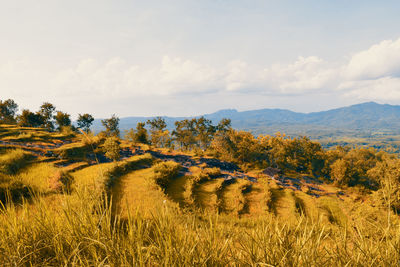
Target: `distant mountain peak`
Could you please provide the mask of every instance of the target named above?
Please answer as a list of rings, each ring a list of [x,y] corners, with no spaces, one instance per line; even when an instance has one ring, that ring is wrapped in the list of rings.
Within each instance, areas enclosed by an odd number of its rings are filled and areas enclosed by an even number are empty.
[[[222,109],[220,110],[219,110],[215,112],[210,114],[211,116],[211,114],[214,115],[229,115],[234,114],[239,112],[235,109]]]
[[[378,106],[382,105],[378,103],[373,101],[368,101],[370,102],[365,102],[353,105],[354,106]]]

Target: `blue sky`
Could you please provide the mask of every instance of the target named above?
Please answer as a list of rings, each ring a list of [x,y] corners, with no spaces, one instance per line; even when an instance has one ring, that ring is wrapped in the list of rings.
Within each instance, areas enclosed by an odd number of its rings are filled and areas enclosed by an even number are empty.
[[[60,109],[73,114],[88,112],[100,118],[115,113],[120,116],[165,115],[181,116],[208,113],[225,108],[244,110],[264,108],[287,108],[295,111],[312,112],[367,101],[376,101],[382,103],[400,104],[400,4],[396,1],[241,1],[234,0],[170,1],[65,1],[44,0],[40,1],[4,1],[0,3],[0,99],[13,98],[23,107],[35,110],[44,101],[50,101]]]

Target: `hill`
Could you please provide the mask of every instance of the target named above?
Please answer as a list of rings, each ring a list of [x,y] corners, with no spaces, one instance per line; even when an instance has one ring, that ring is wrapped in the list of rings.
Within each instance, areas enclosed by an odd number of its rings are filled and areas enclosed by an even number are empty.
[[[373,147],[377,149],[392,152],[400,152],[400,106],[369,102],[346,107],[319,112],[307,113],[301,113],[280,109],[265,109],[240,112],[234,109],[221,110],[214,113],[201,115],[206,118],[212,120],[215,124],[223,118],[229,118],[232,122],[232,127],[238,130],[242,130],[249,131],[256,135],[273,135],[280,132],[293,137],[306,136],[321,143],[326,148],[336,147],[337,145],[355,147]],[[149,119],[153,119],[155,117],[125,117],[120,119],[120,127],[123,131],[136,127],[137,122],[145,122]],[[167,126],[171,132],[174,128],[174,123],[187,117],[168,117],[164,116]],[[102,130],[101,119],[94,120],[93,128],[96,133]]]
[[[209,156],[138,144],[121,141],[121,161],[111,162],[105,158],[102,149],[103,137],[51,132],[40,129],[0,125],[0,262],[5,265],[53,266],[62,265],[96,266],[175,265],[237,266],[260,265],[284,266],[315,265],[327,266],[338,265],[356,266],[372,264],[386,266],[396,265],[399,261],[400,222],[395,210],[388,210],[385,205],[383,191],[372,191],[349,187],[339,187],[306,173],[273,169],[247,168]],[[368,164],[372,164],[368,153]]]
[[[247,130],[251,131],[255,134],[272,134],[281,131],[296,135],[316,135],[317,131],[334,133],[342,130],[343,134],[356,132],[365,134],[373,132],[382,132],[399,133],[400,125],[400,106],[369,102],[325,111],[309,113],[300,113],[282,109],[266,109],[246,111],[240,112],[234,109],[221,110],[214,113],[201,115],[216,122],[224,118],[231,118],[233,127],[240,130]],[[136,124],[147,120],[154,117],[125,117],[120,120],[121,129],[135,128]],[[169,127],[172,128],[175,121],[183,119],[183,117],[163,117],[166,121]],[[100,120],[96,120],[93,127],[97,131],[101,130],[101,125]]]

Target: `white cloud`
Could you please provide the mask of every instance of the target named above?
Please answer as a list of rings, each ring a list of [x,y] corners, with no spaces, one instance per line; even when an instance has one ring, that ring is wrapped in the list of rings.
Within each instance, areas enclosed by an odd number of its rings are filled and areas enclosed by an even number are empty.
[[[225,80],[225,88],[229,91],[237,91],[246,92],[251,91],[259,93],[276,94],[302,94],[326,88],[332,89],[336,82],[338,71],[320,58],[312,56],[313,57],[300,57],[293,63],[286,65],[278,64],[265,68],[258,68],[241,61],[234,61],[229,64]]]
[[[367,100],[400,100],[400,39],[396,41],[384,41],[356,54],[347,62],[327,62],[317,56],[301,57],[289,64],[276,64],[269,66],[257,66],[241,60],[234,60],[217,67],[178,57],[164,56],[157,64],[150,66],[137,65],[118,57],[102,62],[92,58],[82,60],[72,67],[59,69],[43,69],[40,64],[27,61],[20,61],[0,63],[0,92],[3,98],[16,96],[26,99],[27,103],[34,101],[39,103],[44,100],[59,99],[73,103],[79,99],[80,103],[91,101],[106,102],[110,100],[123,101],[136,98],[147,99],[151,102],[153,98],[195,96],[212,94],[225,95],[253,95],[255,100],[260,95],[270,95],[280,97],[306,95],[315,93],[339,94],[346,97]]]
[[[204,94],[222,92],[281,94],[298,94],[320,89],[331,84],[335,73],[332,69],[328,68],[327,63],[316,57],[300,58],[292,64],[286,65],[275,65],[269,68],[254,66],[239,60],[232,61],[218,68],[177,57],[164,56],[158,66],[147,67],[131,64],[120,58],[114,58],[102,63],[94,59],[84,59],[73,67],[52,72],[38,69],[33,63],[11,67],[5,65],[0,68],[0,78],[6,75],[8,79],[3,79],[0,84],[7,83],[13,86],[17,92],[25,88],[30,88],[34,90],[41,88],[43,94],[55,97],[82,97],[102,99],[111,98],[115,99],[138,96],[154,96],[192,94]],[[26,77],[21,84],[20,77],[21,69]],[[34,79],[40,75],[41,79]]]
[[[162,60],[160,65],[150,68],[145,68],[141,66],[128,64],[127,62],[119,58],[115,58],[101,65],[93,59],[82,60],[75,69],[73,68],[59,72],[53,81],[54,86],[64,87],[68,91],[72,93],[76,93],[80,92],[90,94],[94,92],[101,95],[120,97],[126,97],[138,95],[163,95],[191,93],[205,93],[222,86],[216,70],[208,66],[205,66],[189,60],[184,60],[178,57],[172,58],[166,55]]]
[[[372,46],[368,49],[360,52],[353,55],[347,66],[346,70],[346,76],[350,79],[357,80],[372,79],[376,79],[387,76],[400,76],[400,38],[395,41],[389,40],[385,40],[377,44]]]
[[[396,101],[400,101],[400,78],[392,77],[385,77],[377,79],[369,80],[351,81],[345,82],[340,85],[340,89],[345,90],[344,96],[348,97],[355,97],[359,99],[368,100]]]
[[[330,90],[334,86],[336,75],[337,77],[337,70],[329,65],[328,63],[317,57],[313,56],[309,57],[300,57],[293,63],[286,66],[277,65],[265,70],[265,74],[266,78],[271,80],[271,82],[275,88],[279,88],[280,93],[290,94],[297,93],[295,94],[302,93],[329,88]]]
[[[340,83],[337,88],[345,97],[366,100],[397,101],[400,100],[400,39],[395,41],[389,40],[385,40],[373,46],[352,56],[348,63],[342,69],[342,75]]]

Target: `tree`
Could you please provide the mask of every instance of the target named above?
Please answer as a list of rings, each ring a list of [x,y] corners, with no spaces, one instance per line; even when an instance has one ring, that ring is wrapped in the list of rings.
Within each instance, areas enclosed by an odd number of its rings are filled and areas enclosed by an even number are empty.
[[[106,157],[113,161],[118,161],[120,158],[120,143],[119,139],[115,136],[109,136],[111,137],[107,137],[104,143],[103,150],[105,154]]]
[[[148,135],[147,131],[145,127],[145,123],[143,122],[139,122],[138,124],[137,122],[136,130],[134,135],[134,139],[135,143],[140,143],[147,144],[148,142]]]
[[[176,142],[178,143],[181,149],[184,148],[182,149],[188,150],[194,146],[196,142],[195,137],[195,119],[190,120],[186,119],[183,120],[175,122],[175,129],[172,133]]]
[[[158,117],[151,120],[148,120],[147,123],[150,126],[151,142],[154,146],[164,147],[167,142],[169,137],[169,133],[166,129],[166,123],[164,119],[160,117]]]
[[[44,120],[42,116],[38,113],[34,113],[30,111],[27,109],[23,109],[21,115],[20,115],[17,117],[18,125],[24,127],[40,127],[44,124]]]
[[[223,135],[219,135],[213,140],[212,145],[213,150],[217,152],[218,156],[223,160],[236,162],[241,164],[248,163],[255,163],[263,160],[261,150],[261,146],[257,139],[249,132],[243,131],[237,131],[232,129],[228,131]]]
[[[54,124],[53,120],[54,118],[55,106],[52,104],[48,102],[44,102],[40,107],[38,114],[42,116],[43,120],[43,124],[46,129],[50,130],[54,130]]]
[[[224,133],[230,130],[231,128],[231,120],[226,118],[223,118],[218,124],[216,128],[216,130],[220,133]]]
[[[124,139],[133,143],[137,143],[135,141],[135,131],[132,127],[130,130],[124,130],[125,133],[124,138]]]
[[[388,224],[389,228],[391,224],[391,211],[393,210],[398,214],[400,211],[400,189],[399,191],[400,183],[400,160],[392,156],[385,155],[381,161],[377,162],[376,166],[368,171],[368,175],[370,179],[374,181],[378,184],[380,184],[381,189],[380,192],[388,207],[388,212],[387,216]]]
[[[107,136],[114,136],[119,137],[120,133],[119,126],[119,118],[115,116],[115,114],[114,113],[110,119],[107,119],[101,120],[101,122],[106,129],[105,132]]]
[[[331,166],[331,178],[338,184],[347,184],[349,181],[348,172],[349,174],[348,168],[349,168],[348,164],[349,165],[344,159],[337,159]]]
[[[85,113],[84,115],[80,114],[79,113],[77,122],[78,128],[82,129],[84,132],[88,133],[90,130],[90,128],[94,120],[93,116],[89,114]]]
[[[216,131],[216,127],[212,125],[212,121],[204,118],[205,117],[200,117],[200,118],[194,121],[195,122],[194,133],[198,142],[199,147],[204,150],[206,150],[209,146],[211,142]]]
[[[8,124],[12,124],[16,123],[16,113],[18,110],[18,105],[12,99],[8,99],[4,101],[0,100],[0,123]]]
[[[54,116],[57,126],[58,124],[58,130],[60,130],[63,128],[61,127],[71,126],[71,122],[70,115],[66,113],[59,111],[57,111],[57,113],[55,117]]]

